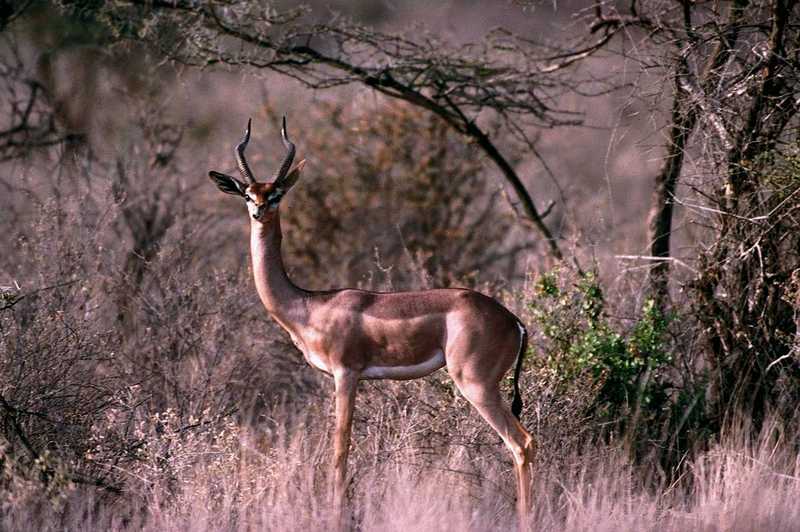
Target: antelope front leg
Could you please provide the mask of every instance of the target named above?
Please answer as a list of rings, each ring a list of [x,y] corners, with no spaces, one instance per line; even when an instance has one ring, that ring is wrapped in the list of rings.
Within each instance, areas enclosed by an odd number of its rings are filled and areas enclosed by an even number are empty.
[[[358,380],[358,375],[350,371],[334,372],[335,396],[335,412],[336,420],[334,440],[333,487],[333,495],[334,517],[336,521],[336,527],[340,530],[344,528],[343,518],[344,514],[346,485],[345,483],[353,413]]]

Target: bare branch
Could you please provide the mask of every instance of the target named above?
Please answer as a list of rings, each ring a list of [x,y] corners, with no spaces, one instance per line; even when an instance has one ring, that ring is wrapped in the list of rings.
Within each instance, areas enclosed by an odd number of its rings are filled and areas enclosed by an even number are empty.
[[[137,21],[143,29],[136,37],[145,39],[170,58],[189,65],[202,66],[220,63],[274,71],[297,80],[310,88],[323,89],[354,83],[362,84],[390,97],[399,99],[430,111],[476,144],[496,166],[518,196],[526,217],[547,241],[550,254],[557,259],[563,258],[556,238],[543,221],[527,188],[493,139],[477,124],[476,118],[484,112],[495,113],[509,135],[524,143],[530,143],[528,135],[533,128],[578,124],[580,115],[555,107],[551,94],[564,85],[558,73],[574,62],[587,57],[611,38],[612,31],[601,39],[601,44],[570,57],[557,68],[541,66],[534,44],[505,31],[492,32],[483,42],[453,48],[421,30],[415,31],[413,40],[402,35],[381,32],[341,19],[325,24],[304,24],[304,10],[295,9],[284,12],[256,7],[244,1],[212,2],[197,10],[183,2],[156,2],[134,0],[129,8],[109,8],[110,17]],[[157,28],[165,24],[183,29],[169,34],[182,36],[171,42]]]
[[[676,80],[679,88],[688,94],[695,105],[697,105],[704,113],[706,118],[716,131],[726,150],[732,149],[733,145],[733,141],[720,115],[714,108],[719,108],[719,104],[712,102],[702,94],[701,90],[691,74],[687,73],[684,75],[677,75]]]

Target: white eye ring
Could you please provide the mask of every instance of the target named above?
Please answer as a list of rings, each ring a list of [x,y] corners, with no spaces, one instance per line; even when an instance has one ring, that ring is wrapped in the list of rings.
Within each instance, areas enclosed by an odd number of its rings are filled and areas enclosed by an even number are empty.
[[[245,194],[245,201],[248,202],[252,202],[253,200],[249,195]]]

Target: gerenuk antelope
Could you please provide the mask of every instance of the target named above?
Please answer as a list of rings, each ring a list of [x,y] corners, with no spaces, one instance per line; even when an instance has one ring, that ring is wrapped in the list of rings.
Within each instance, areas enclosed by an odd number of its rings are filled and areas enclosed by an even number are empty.
[[[527,344],[527,333],[521,321],[495,299],[467,289],[436,289],[420,291],[383,293],[348,288],[322,291],[309,291],[296,286],[287,276],[281,254],[280,202],[301,175],[305,159],[292,167],[296,147],[287,137],[285,116],[280,134],[288,152],[273,179],[268,182],[256,182],[245,158],[245,150],[250,138],[250,120],[243,139],[235,148],[236,165],[244,181],[212,170],[209,175],[221,191],[244,198],[250,216],[252,265],[257,292],[267,311],[288,333],[309,364],[333,377],[335,390],[335,427],[333,473],[333,504],[338,526],[342,526],[346,471],[354,405],[358,381],[364,379],[413,379],[422,377],[445,366],[461,393],[499,435],[512,453],[518,485],[517,511],[521,528],[526,525],[531,493],[531,466],[535,451],[535,441],[518,420],[522,407],[518,381]],[[510,409],[501,397],[499,383],[515,361],[513,400]]]

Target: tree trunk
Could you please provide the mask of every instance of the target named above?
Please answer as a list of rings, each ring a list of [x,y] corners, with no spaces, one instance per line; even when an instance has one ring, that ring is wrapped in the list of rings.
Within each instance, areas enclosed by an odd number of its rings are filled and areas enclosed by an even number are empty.
[[[659,310],[663,313],[669,301],[668,283],[670,268],[669,262],[673,207],[673,198],[682,167],[686,143],[692,132],[696,123],[697,113],[693,106],[689,105],[687,97],[679,88],[677,78],[681,73],[676,74],[675,94],[672,110],[672,120],[664,165],[656,177],[651,202],[648,225],[651,257],[657,257],[649,273],[649,292]]]

